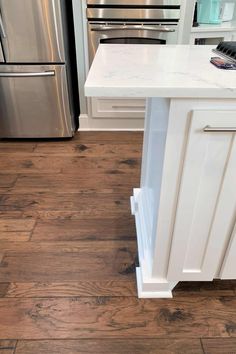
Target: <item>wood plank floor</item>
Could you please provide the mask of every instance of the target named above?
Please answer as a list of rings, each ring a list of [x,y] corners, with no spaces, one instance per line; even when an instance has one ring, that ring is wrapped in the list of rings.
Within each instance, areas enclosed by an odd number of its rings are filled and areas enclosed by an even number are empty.
[[[79,132],[73,140],[53,141],[0,141],[0,354],[171,354],[236,354],[236,281],[216,281],[212,283],[181,283],[176,286],[173,299],[137,300],[135,276],[136,235],[134,221],[130,214],[129,198],[133,187],[139,187],[142,144],[142,134],[137,132]]]

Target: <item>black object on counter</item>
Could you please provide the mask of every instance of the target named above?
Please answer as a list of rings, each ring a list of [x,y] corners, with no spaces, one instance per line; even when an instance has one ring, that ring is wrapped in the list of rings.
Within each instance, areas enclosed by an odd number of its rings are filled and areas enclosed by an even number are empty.
[[[213,51],[218,54],[231,60],[234,62],[236,62],[236,41],[221,41],[215,50],[213,50]]]
[[[232,61],[228,61],[225,59],[223,59],[219,57],[212,57],[210,61],[210,62],[218,68],[220,69],[235,70],[236,70],[236,63],[230,62]]]

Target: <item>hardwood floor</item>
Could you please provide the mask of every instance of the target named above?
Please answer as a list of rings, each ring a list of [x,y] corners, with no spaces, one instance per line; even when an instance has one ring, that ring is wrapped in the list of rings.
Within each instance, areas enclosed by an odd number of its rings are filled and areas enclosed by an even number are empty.
[[[216,281],[212,283],[179,283],[174,291],[174,299],[137,300],[135,276],[135,257],[137,251],[134,220],[130,213],[129,199],[133,187],[139,187],[142,144],[142,133],[126,132],[79,132],[73,140],[55,141],[0,141],[0,350],[0,354],[149,354],[236,354],[236,281]]]

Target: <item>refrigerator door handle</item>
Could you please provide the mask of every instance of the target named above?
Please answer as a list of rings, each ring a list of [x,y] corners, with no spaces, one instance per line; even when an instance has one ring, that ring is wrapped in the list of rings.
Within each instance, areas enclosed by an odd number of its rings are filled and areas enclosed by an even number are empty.
[[[6,38],[6,31],[5,31],[2,18],[1,11],[0,12],[0,33],[2,38]]]
[[[34,77],[51,76],[55,76],[55,71],[47,71],[43,72],[0,72],[0,77],[16,77],[14,78],[21,77]]]

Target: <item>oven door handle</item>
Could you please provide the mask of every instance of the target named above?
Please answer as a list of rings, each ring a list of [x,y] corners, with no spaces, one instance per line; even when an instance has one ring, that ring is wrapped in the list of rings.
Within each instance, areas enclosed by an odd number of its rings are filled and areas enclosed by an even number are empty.
[[[154,26],[150,26],[136,25],[133,26],[131,25],[126,26],[126,25],[124,26],[118,26],[115,27],[111,26],[94,26],[90,28],[91,31],[95,31],[99,32],[102,31],[106,31],[125,30],[143,30],[161,32],[175,32],[175,29],[167,27],[162,27],[160,26],[159,28]]]

